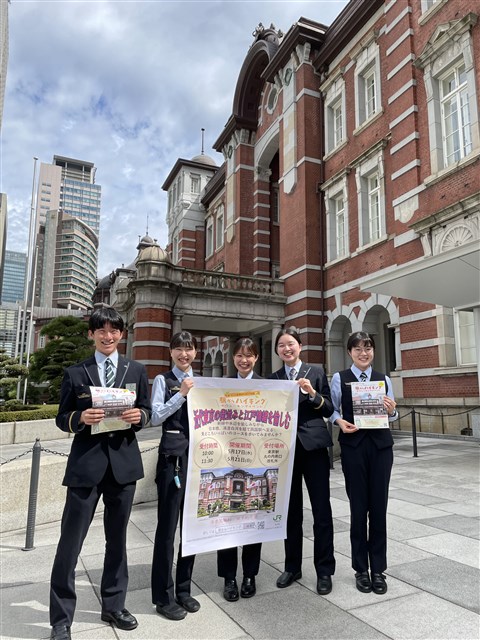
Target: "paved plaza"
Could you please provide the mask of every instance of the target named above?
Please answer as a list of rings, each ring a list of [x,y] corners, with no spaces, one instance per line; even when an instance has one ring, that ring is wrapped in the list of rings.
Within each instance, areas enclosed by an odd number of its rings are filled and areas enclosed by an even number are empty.
[[[156,519],[156,504],[152,502],[134,505],[129,530],[130,585],[126,605],[139,620],[139,628],[130,632],[118,631],[100,620],[99,583],[103,558],[104,541],[101,515],[97,516],[91,526],[77,569],[78,602],[72,633],[74,640],[139,640],[246,640],[301,639],[377,640],[384,639],[473,640],[479,638],[479,443],[469,440],[418,437],[418,456],[414,458],[411,437],[395,436],[395,457],[389,504],[388,591],[386,595],[362,594],[356,590],[350,559],[349,530],[349,510],[340,463],[336,460],[331,476],[331,490],[335,529],[335,548],[337,567],[331,594],[323,598],[316,593],[316,578],[313,566],[312,519],[307,498],[304,513],[304,559],[302,580],[286,589],[278,590],[274,584],[283,568],[283,541],[264,544],[256,597],[228,604],[222,597],[223,580],[216,576],[216,553],[197,555],[192,595],[201,602],[201,610],[179,622],[169,621],[156,614],[150,595],[150,570]],[[36,526],[34,550],[24,552],[25,530],[11,532],[1,535],[1,639],[49,638],[48,605],[49,577],[59,533],[59,522]]]

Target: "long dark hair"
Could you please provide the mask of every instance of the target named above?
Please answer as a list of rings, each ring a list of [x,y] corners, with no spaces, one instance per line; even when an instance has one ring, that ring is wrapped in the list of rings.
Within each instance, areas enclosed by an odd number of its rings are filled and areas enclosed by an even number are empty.
[[[279,339],[285,335],[288,335],[295,339],[301,347],[302,343],[300,337],[295,327],[290,327],[281,329],[277,335],[275,341],[275,351],[278,356],[278,348],[277,350]]]

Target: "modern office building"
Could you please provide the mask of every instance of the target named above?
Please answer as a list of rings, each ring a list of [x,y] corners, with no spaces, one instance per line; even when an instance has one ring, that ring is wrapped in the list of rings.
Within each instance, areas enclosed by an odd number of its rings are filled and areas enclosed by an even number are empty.
[[[0,131],[2,126],[2,121],[4,100],[9,49],[9,24],[8,20],[9,0],[0,0]]]
[[[24,294],[26,271],[26,261],[27,257],[25,253],[5,250],[4,271],[2,284],[1,303],[9,302],[13,303],[24,300]]]
[[[38,272],[41,280],[41,286],[38,306],[52,308],[85,309],[92,306],[92,293],[95,288],[98,246],[98,235],[82,220],[60,211],[49,211],[39,233],[42,259]]]
[[[78,309],[90,307],[95,284],[98,255],[98,239],[100,223],[101,187],[95,183],[96,168],[93,163],[55,155],[52,164],[41,163],[39,174],[36,207],[37,216],[35,305]]]

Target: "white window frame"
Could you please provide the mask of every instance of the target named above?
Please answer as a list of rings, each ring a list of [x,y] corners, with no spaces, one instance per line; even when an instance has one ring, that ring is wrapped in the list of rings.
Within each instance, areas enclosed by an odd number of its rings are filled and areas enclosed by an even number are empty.
[[[464,162],[480,153],[480,139],[479,118],[477,102],[477,93],[471,29],[474,23],[473,14],[469,14],[455,22],[439,25],[417,60],[415,64],[425,72],[423,74],[427,99],[427,107],[429,126],[429,133],[431,180],[444,173],[454,170]],[[470,129],[471,151],[458,161],[448,164],[445,155],[443,118],[442,120],[441,83],[451,70],[465,65],[466,89],[468,96],[468,110],[470,121]]]
[[[379,151],[357,167],[356,175],[359,224],[359,247],[363,248],[382,240],[386,239],[385,185],[384,174],[383,152]]]
[[[216,222],[215,223],[216,227],[215,232],[215,246],[216,250],[220,249],[224,243],[224,206],[222,203],[217,209],[215,218]]]
[[[343,77],[337,77],[331,82],[330,82],[325,90],[325,105],[324,109],[326,154],[328,155],[343,144],[346,140],[346,114],[345,91],[345,83]]]
[[[191,193],[196,195],[200,194],[201,188],[201,176],[198,174],[190,174]]]
[[[455,319],[455,338],[457,366],[471,365],[476,363],[476,340],[475,336],[474,311],[462,311],[454,309]]]
[[[372,42],[364,48],[358,56],[354,74],[355,80],[355,117],[356,127],[362,127],[375,117],[382,110],[381,97],[380,51],[376,42]]]
[[[463,61],[451,67],[448,72],[439,78],[440,99],[444,162],[445,168],[459,161],[472,151],[471,124],[468,94],[468,85],[466,79],[465,67]],[[447,92],[445,85],[448,78],[453,79],[455,86]],[[453,141],[453,149],[451,144]]]
[[[214,237],[213,216],[210,216],[206,221],[205,244],[205,250],[207,258],[213,255]]]
[[[325,191],[326,226],[327,230],[327,261],[331,262],[349,257],[349,224],[347,188],[347,177],[345,173],[343,177],[330,184]],[[340,229],[339,208],[340,201],[343,201],[342,229]]]

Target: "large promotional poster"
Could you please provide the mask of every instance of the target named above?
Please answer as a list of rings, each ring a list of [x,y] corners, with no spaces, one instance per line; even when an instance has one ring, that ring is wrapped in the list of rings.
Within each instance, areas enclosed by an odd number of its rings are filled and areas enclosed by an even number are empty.
[[[195,384],[187,396],[190,431],[189,468],[186,490],[183,520],[182,553],[188,555],[247,544],[285,539],[289,497],[297,428],[298,385],[293,381],[217,378],[195,378]]]

